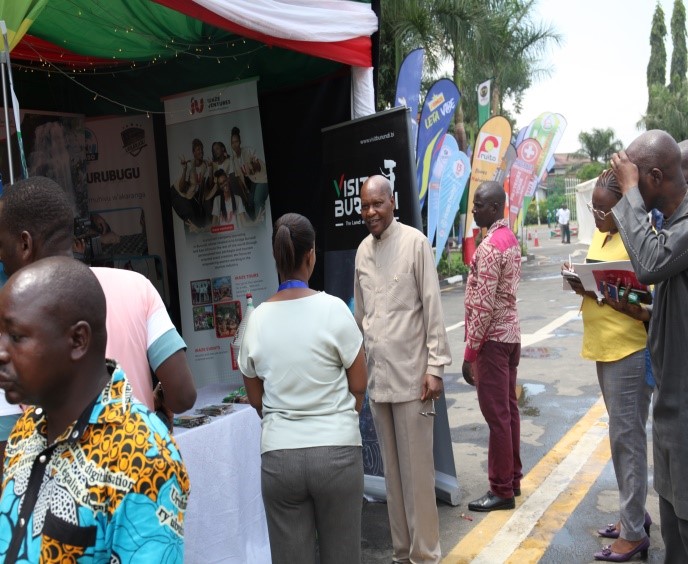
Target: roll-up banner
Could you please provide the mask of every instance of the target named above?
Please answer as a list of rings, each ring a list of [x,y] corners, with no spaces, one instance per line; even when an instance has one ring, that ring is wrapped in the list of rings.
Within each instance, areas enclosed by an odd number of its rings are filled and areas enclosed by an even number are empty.
[[[170,170],[172,207],[183,337],[187,344],[187,355],[197,386],[218,382],[228,382],[229,388],[241,385],[241,377],[230,347],[246,307],[246,294],[251,293],[256,306],[277,291],[278,279],[272,254],[272,220],[268,195],[268,165],[265,161],[255,79],[172,96],[164,100]]]
[[[153,122],[145,115],[140,115],[91,118],[86,120],[85,135],[89,217],[92,228],[96,228],[100,234],[101,255],[94,258],[94,262],[136,271],[148,278],[158,291],[165,302],[169,307],[169,292],[159,195],[157,191],[149,188],[158,186]]]

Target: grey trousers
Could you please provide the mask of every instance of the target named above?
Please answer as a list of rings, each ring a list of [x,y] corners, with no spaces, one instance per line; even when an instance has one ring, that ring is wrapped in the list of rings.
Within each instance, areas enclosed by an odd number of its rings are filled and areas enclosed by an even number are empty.
[[[360,446],[328,446],[270,451],[261,455],[261,486],[267,521],[272,560],[273,564],[314,564],[316,560],[316,531],[321,564],[352,564],[360,561],[362,500],[363,496],[363,473],[362,450]]]
[[[383,459],[388,511],[393,548],[393,562],[423,564],[434,564],[440,562],[439,523],[435,492],[435,475],[433,453],[433,432],[434,418],[420,415],[420,411],[429,409],[431,403],[417,400],[401,403],[383,403],[371,401],[370,405]]]
[[[661,526],[661,531],[665,546],[665,564],[685,564],[688,560],[688,521],[679,518],[676,514],[673,505],[667,500],[659,495],[659,503]]]
[[[596,362],[598,379],[609,417],[609,434],[612,459],[619,491],[620,517],[621,528],[620,537],[630,541],[637,541],[647,537],[644,528],[645,510],[648,482],[646,426],[652,390],[645,382],[645,349],[617,361],[609,362]]]

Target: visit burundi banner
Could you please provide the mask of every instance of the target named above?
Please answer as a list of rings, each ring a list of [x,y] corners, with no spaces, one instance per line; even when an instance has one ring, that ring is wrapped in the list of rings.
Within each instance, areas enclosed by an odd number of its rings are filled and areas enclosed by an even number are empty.
[[[427,94],[424,102],[419,125],[416,163],[418,193],[421,210],[424,204],[433,164],[432,156],[437,154],[436,146],[443,133],[445,133],[460,99],[460,92],[454,83],[448,79],[440,79],[433,84]]]
[[[508,120],[501,116],[494,116],[487,121],[480,130],[473,155],[472,165],[467,204],[467,215],[464,239],[464,262],[469,265],[472,260],[475,247],[472,228],[473,222],[473,199],[475,191],[482,182],[494,180],[500,168],[503,159],[511,140],[511,126]]]
[[[529,138],[523,141],[519,146],[517,150],[517,157],[511,168],[509,179],[509,185],[510,189],[509,198],[509,224],[514,228],[517,224],[517,218],[527,192],[528,188],[536,176],[536,165],[541,154],[542,150],[539,141]]]
[[[456,142],[452,136],[447,136],[445,143],[450,153],[449,161],[442,174],[440,185],[440,200],[439,204],[440,212],[437,230],[436,257],[436,265],[439,264],[442,253],[451,231],[470,173],[470,161],[466,154],[460,151]]]
[[[272,254],[272,220],[268,195],[268,181],[255,79],[172,96],[164,100],[171,185],[170,192],[175,243],[183,337],[187,344],[187,357],[198,387],[217,382],[238,386],[241,382],[241,376],[231,354],[230,346],[246,307],[246,294],[251,293],[257,306],[276,291],[278,281]]]
[[[420,48],[412,51],[405,57],[400,67],[397,79],[396,92],[395,98],[396,102],[395,106],[405,106],[410,109],[413,149],[415,154],[416,148],[418,124],[417,122],[420,99],[420,92],[424,59],[424,49]]]
[[[491,79],[490,79],[478,85],[477,90],[478,116],[478,126],[479,128],[490,118],[490,93]]]

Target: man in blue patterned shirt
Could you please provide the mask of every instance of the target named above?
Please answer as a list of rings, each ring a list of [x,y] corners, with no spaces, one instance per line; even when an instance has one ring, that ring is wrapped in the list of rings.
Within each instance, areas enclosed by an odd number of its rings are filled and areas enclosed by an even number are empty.
[[[5,456],[3,491],[0,501],[0,559],[5,562],[88,562],[117,563],[134,562],[183,563],[183,522],[189,489],[188,476],[176,446],[162,422],[141,404],[132,400],[131,389],[122,370],[112,361],[106,361],[105,297],[96,277],[85,265],[67,257],[54,257],[35,262],[12,276],[0,292],[0,384],[9,402],[32,405],[22,415],[9,438]]]

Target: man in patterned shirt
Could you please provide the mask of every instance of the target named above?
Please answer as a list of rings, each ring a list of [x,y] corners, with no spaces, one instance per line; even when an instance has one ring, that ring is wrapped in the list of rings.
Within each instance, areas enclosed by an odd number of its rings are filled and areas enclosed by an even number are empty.
[[[96,277],[85,265],[65,256],[39,260],[14,274],[0,292],[0,384],[9,402],[31,405],[17,422],[9,438],[5,458],[3,492],[0,501],[0,560],[4,562],[85,562],[118,563],[132,562],[183,563],[183,521],[189,490],[188,476],[175,444],[162,422],[141,403],[132,401],[132,391],[121,369],[106,358],[105,297]]]
[[[466,345],[462,371],[467,383],[476,386],[480,409],[489,426],[488,471],[490,489],[485,495],[468,504],[471,511],[487,511],[515,508],[514,496],[520,495],[520,481],[522,477],[522,467],[520,457],[520,419],[515,388],[520,352],[520,330],[516,305],[516,294],[521,274],[520,245],[504,218],[505,194],[499,182],[489,181],[481,184],[476,191],[474,199],[474,219],[478,226],[488,229],[487,234],[479,246],[471,265],[465,293],[465,335]]]

